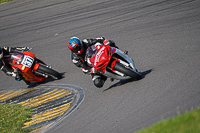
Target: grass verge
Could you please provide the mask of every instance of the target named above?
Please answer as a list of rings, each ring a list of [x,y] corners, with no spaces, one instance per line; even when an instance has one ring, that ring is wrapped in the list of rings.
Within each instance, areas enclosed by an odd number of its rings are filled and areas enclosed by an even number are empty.
[[[1,3],[12,1],[13,0],[0,0],[0,4]]]
[[[179,116],[170,119],[164,120],[153,125],[149,127],[136,132],[134,133],[200,133],[200,109],[197,109],[190,112],[186,113],[182,115],[177,115]]]
[[[153,125],[149,127],[136,132],[134,133],[200,133],[200,109],[197,109],[190,112],[186,113],[182,115],[177,115],[179,116],[170,119],[164,120]],[[6,104],[2,104],[1,106],[0,104],[0,133],[27,133],[35,129],[25,129],[21,127],[23,127],[25,122],[29,121],[32,115],[32,111],[30,107],[25,107],[21,105]]]
[[[2,104],[1,106],[0,104],[0,133],[27,133],[35,129],[25,129],[21,127],[23,127],[25,122],[30,120],[28,119],[31,118],[32,114],[32,109],[31,111],[30,107],[25,107],[21,105],[6,104]]]

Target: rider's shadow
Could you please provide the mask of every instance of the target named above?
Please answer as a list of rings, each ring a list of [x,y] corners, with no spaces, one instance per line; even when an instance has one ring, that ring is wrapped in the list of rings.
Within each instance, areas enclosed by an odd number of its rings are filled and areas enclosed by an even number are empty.
[[[53,79],[53,78],[50,78],[40,82],[31,82],[31,84],[28,86],[28,88],[32,88],[40,85],[48,83],[48,82],[52,82],[59,79]],[[64,75],[66,72],[60,73],[62,75],[62,78],[61,79],[63,79],[64,78]],[[59,80],[60,80],[60,79]]]
[[[137,81],[139,80],[131,79],[126,79],[128,80],[121,80],[118,82],[112,85],[108,88],[103,91],[106,91],[112,88],[126,84],[130,82]],[[145,79],[145,76],[153,71],[155,69],[152,69],[142,72],[141,73],[143,77],[142,79],[139,79],[142,80],[144,77]]]

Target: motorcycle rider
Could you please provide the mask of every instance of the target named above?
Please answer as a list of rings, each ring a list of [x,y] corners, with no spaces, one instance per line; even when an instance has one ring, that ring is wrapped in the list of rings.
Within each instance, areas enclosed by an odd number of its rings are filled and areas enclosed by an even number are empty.
[[[22,78],[26,84],[29,85],[30,83],[30,82],[25,80],[15,69],[13,69],[9,63],[9,54],[14,52],[15,50],[22,51],[27,51],[31,49],[28,47],[11,47],[3,46],[5,47],[0,47],[0,70],[4,72],[6,75],[14,77],[17,81],[20,81]]]
[[[72,37],[68,42],[68,47],[71,51],[71,57],[72,61],[77,67],[81,68],[84,73],[87,74],[91,74],[92,78],[92,80],[95,86],[99,88],[103,87],[104,84],[107,79],[107,77],[97,72],[94,68],[90,68],[85,61],[85,53],[88,47],[89,47],[98,43],[100,43],[106,45],[107,45],[118,48],[115,44],[115,42],[111,40],[107,40],[105,37],[101,37],[93,39],[83,39],[82,42],[79,38],[75,37]]]

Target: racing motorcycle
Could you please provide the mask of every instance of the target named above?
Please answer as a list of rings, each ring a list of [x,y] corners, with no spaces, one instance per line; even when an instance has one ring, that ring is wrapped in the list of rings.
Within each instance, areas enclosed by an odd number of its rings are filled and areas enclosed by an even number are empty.
[[[98,44],[90,46],[86,51],[86,54],[85,59],[88,65],[88,66],[93,67],[101,74],[112,79],[116,79],[121,80],[133,78],[137,80],[139,80],[143,78],[142,74],[138,72],[136,68],[135,69],[134,61],[126,54],[122,51],[114,47],[110,47],[109,45]]]
[[[15,50],[14,52],[9,55],[9,63],[14,70],[23,77],[26,81],[33,82],[40,82],[50,78],[51,77],[55,79],[61,79],[62,77],[62,75],[56,71],[51,68],[51,67],[46,65],[43,61],[36,57],[35,58],[35,54],[29,51],[19,51]]]

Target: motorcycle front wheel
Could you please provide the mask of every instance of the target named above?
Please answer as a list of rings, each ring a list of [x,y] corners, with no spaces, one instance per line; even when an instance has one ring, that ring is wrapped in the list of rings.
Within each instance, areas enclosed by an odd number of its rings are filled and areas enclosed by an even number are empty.
[[[38,72],[43,73],[55,79],[61,79],[62,77],[62,75],[58,72],[52,69],[41,63],[39,63],[39,66],[37,70]]]
[[[129,68],[128,68],[121,64],[117,62],[116,63],[114,67],[114,69],[125,74],[126,75],[132,77],[130,78],[134,78],[138,80],[142,79],[144,77],[138,72],[136,72],[132,70]]]

